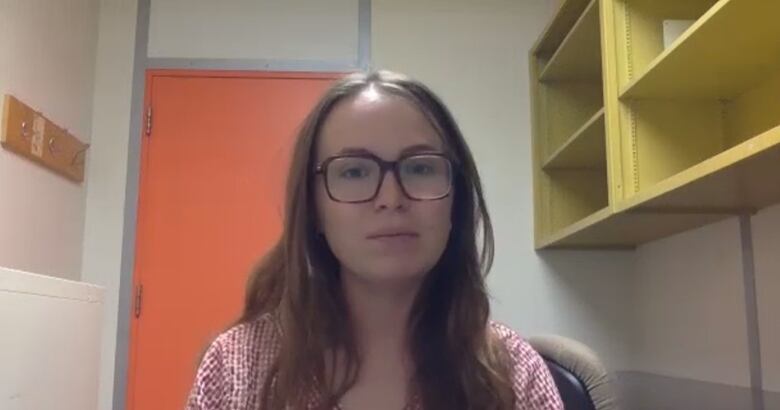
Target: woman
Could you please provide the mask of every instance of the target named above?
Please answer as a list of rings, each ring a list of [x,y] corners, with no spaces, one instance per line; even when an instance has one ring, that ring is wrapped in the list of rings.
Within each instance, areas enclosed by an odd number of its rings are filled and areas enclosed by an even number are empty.
[[[294,150],[288,183],[283,237],[250,277],[244,312],[237,325],[215,339],[201,363],[189,401],[188,409],[298,409],[383,410],[420,409],[563,409],[560,398],[543,360],[513,330],[489,320],[489,302],[484,280],[493,258],[492,230],[474,160],[455,122],[443,103],[425,86],[401,75],[385,71],[347,76],[327,92],[302,125]]]

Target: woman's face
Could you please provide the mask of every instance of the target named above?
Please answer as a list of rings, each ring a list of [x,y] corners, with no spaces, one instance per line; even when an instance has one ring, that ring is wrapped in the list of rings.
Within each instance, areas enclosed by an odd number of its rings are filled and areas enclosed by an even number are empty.
[[[443,153],[444,147],[442,139],[421,111],[411,102],[402,97],[377,91],[370,87],[361,93],[337,103],[323,125],[316,148],[316,160],[318,165],[335,156],[357,155],[332,161],[327,167],[327,175],[320,173],[316,180],[315,198],[320,229],[341,266],[342,274],[373,282],[419,280],[437,263],[446,246],[451,228],[452,192],[440,199],[419,201],[406,197],[393,172],[386,172],[383,176],[371,161],[362,158],[372,156],[385,161],[396,161],[414,154]],[[408,191],[414,191],[413,195],[431,194],[440,189],[445,162],[434,156],[419,156],[406,161],[400,170]],[[356,199],[377,194],[372,200],[359,203],[344,203],[333,200],[326,189],[326,178],[332,194],[342,199]],[[377,185],[371,181],[381,181],[379,191],[369,189]]]

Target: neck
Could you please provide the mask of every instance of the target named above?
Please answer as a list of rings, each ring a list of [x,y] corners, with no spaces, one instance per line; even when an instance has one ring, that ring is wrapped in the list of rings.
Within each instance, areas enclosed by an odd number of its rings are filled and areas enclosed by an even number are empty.
[[[408,349],[407,343],[409,315],[420,284],[420,280],[411,280],[397,283],[379,282],[361,280],[359,276],[343,271],[341,276],[343,289],[350,313],[352,325],[359,348],[366,354],[380,350],[385,351],[389,349],[405,356]]]

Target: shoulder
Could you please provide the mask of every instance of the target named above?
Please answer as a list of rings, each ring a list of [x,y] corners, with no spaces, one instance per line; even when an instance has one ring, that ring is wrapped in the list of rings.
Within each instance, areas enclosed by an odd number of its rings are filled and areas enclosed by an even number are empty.
[[[219,409],[235,403],[250,401],[258,388],[257,384],[258,380],[264,380],[280,349],[280,341],[277,323],[272,315],[266,314],[252,321],[239,324],[220,334],[209,346],[201,360],[189,398],[188,409]]]
[[[217,350],[220,354],[228,356],[244,356],[253,354],[259,352],[269,354],[278,349],[280,341],[278,325],[274,317],[270,314],[265,314],[252,321],[239,324],[229,329],[218,336],[211,345],[209,350]]]
[[[519,365],[523,365],[524,368],[530,366],[536,366],[543,361],[536,351],[515,331],[503,323],[491,321],[490,326],[493,333],[503,344],[506,348],[513,360],[517,360]]]
[[[515,331],[502,323],[491,321],[490,327],[494,335],[504,346],[510,360],[510,375],[516,401],[516,409],[563,409],[563,405],[553,379],[542,357]]]

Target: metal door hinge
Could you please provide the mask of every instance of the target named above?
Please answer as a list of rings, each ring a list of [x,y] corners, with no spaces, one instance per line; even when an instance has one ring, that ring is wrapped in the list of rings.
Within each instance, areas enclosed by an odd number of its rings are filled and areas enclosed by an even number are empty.
[[[136,288],[135,300],[134,313],[135,318],[139,318],[141,313],[142,304],[143,292],[143,285],[138,285]]]
[[[152,127],[152,108],[151,106],[147,107],[146,116],[146,122],[145,133],[148,137],[149,136],[151,135]]]

